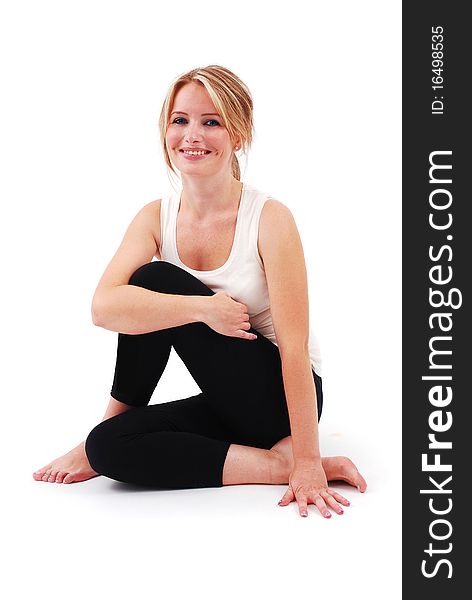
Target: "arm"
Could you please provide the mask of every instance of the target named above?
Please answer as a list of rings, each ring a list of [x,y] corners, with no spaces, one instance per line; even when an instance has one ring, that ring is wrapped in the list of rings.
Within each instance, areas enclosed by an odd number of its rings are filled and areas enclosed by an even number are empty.
[[[307,503],[314,503],[324,517],[331,517],[327,504],[339,512],[340,508],[336,501],[337,493],[330,489],[322,465],[319,446],[316,391],[311,371],[308,346],[309,328],[309,312],[306,270],[302,246],[295,222],[289,209],[276,200],[268,200],[263,207],[260,226],[260,253],[263,261],[267,279],[273,323],[281,358],[284,385],[290,421],[294,464],[289,480],[289,487],[279,503],[282,507],[296,499],[301,516],[308,516]]]
[[[273,199],[266,201],[261,216],[259,240],[259,247],[266,274],[274,329],[281,358],[284,386],[291,426],[294,461],[299,464],[307,462],[321,461],[319,445],[316,390],[313,379],[308,347],[309,325],[309,311],[306,270],[302,245],[294,219],[289,209],[279,201]]]
[[[154,236],[152,224],[155,224],[155,230],[160,231],[160,200],[145,205],[137,214],[129,225],[120,245],[107,267],[99,282],[92,301],[92,318],[94,324],[112,331],[130,334],[140,334],[185,324],[202,320],[206,296],[189,296],[160,293],[127,283],[136,269],[152,260],[153,256],[159,256],[159,243]]]
[[[95,305],[93,320],[94,324],[112,331],[135,335],[147,333],[203,320],[202,313],[206,297],[166,294],[126,284],[114,287],[100,297],[100,305]]]
[[[321,460],[319,441],[316,390],[311,370],[309,355],[302,352],[293,352],[282,355],[282,370],[289,414],[292,436],[293,457],[296,465],[310,464]]]

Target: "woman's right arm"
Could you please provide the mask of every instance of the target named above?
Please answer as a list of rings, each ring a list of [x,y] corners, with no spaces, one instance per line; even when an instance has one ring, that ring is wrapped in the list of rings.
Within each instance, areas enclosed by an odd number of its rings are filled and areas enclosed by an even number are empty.
[[[203,320],[209,297],[178,295],[156,292],[141,287],[128,284],[132,274],[141,266],[151,261],[155,255],[160,259],[159,250],[160,241],[155,238],[151,224],[155,222],[155,231],[160,232],[160,199],[146,204],[137,214],[128,227],[121,243],[102,276],[95,291],[92,302],[92,318],[94,324],[109,330],[129,334],[141,334]]]

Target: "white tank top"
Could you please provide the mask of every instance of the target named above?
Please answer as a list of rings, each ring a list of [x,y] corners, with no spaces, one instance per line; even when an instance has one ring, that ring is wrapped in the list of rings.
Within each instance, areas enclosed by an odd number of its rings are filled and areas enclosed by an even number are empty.
[[[177,251],[176,236],[176,224],[180,201],[181,191],[164,196],[161,200],[160,218],[161,234],[160,256],[162,260],[176,265],[192,274],[215,292],[223,291],[237,301],[243,303],[247,306],[251,326],[275,344],[277,343],[272,321],[266,275],[257,247],[260,215],[265,201],[271,196],[242,181],[243,184],[233,243],[230,254],[226,262],[217,269],[201,271],[190,268],[181,261]],[[311,366],[320,377],[321,375],[321,357],[318,343],[310,325],[309,330],[309,349]]]

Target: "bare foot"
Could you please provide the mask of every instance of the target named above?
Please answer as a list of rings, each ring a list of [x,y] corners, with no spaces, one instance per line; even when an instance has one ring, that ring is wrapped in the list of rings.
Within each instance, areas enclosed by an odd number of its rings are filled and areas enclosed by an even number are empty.
[[[340,480],[344,481],[357,488],[360,492],[364,493],[367,487],[366,482],[353,463],[349,458],[342,456],[337,456],[333,457],[322,457],[322,465],[328,481]],[[291,436],[287,436],[275,444],[270,450],[279,456],[281,462],[282,478],[286,478],[285,484],[288,483],[288,478],[293,467],[292,440]]]
[[[66,454],[56,459],[51,463],[33,473],[33,478],[38,481],[62,483],[68,483],[85,481],[98,475],[91,467],[85,452],[85,441]]]

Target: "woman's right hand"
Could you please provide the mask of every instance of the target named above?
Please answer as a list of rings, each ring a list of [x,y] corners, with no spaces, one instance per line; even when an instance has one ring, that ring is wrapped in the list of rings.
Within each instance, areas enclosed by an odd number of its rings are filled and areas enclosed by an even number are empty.
[[[223,291],[218,291],[213,295],[207,297],[208,301],[204,322],[215,331],[226,336],[238,337],[251,340],[256,339],[258,336],[248,331],[251,327],[246,305],[236,301]]]

